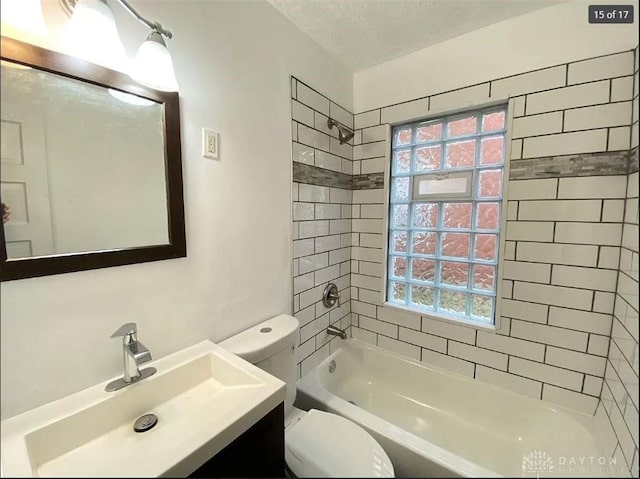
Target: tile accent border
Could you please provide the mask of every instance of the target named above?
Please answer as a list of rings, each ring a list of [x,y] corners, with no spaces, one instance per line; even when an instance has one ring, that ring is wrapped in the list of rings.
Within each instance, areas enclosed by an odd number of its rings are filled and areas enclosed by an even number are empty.
[[[360,190],[379,189],[384,187],[384,173],[380,172],[379,173],[375,173],[356,175],[352,177],[353,184],[351,190]]]
[[[293,181],[297,183],[301,183],[321,186],[325,186],[350,190],[352,187],[352,176],[348,174],[338,172],[294,161],[293,164]]]
[[[293,161],[293,182],[308,184],[319,186],[325,186],[350,190],[356,190],[379,189],[384,187],[384,173],[375,173],[356,175],[351,175]]]
[[[630,151],[629,166],[628,173],[631,174],[635,173],[639,171],[639,148],[637,145],[635,148]]]
[[[613,152],[573,155],[554,156],[510,161],[509,180],[520,180],[550,178],[625,175],[639,171],[638,147],[630,151],[626,150]],[[351,175],[293,161],[293,182],[353,190],[379,189],[384,187],[384,173],[375,173],[356,175]]]
[[[630,154],[628,150],[612,152],[544,157],[510,161],[510,170],[509,174],[510,180],[517,180],[546,178],[624,175],[628,174],[630,163]],[[636,171],[637,169],[637,148],[636,150]]]
[[[572,155],[554,156],[510,161],[509,180],[518,180],[571,177],[604,176],[625,175],[639,171],[638,146],[634,149],[612,152]],[[353,190],[379,189],[384,187],[384,172],[356,175],[351,175],[293,161],[293,182]]]

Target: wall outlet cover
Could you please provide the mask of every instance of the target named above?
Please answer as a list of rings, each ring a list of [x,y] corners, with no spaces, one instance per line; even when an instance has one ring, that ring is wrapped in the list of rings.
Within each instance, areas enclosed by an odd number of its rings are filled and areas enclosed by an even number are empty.
[[[213,130],[206,128],[202,128],[202,155],[204,158],[215,159],[219,159],[219,133]]]

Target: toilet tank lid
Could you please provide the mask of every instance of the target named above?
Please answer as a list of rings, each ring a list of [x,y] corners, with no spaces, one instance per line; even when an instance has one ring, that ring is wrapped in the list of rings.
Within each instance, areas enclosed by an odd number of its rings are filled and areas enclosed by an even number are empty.
[[[217,344],[218,345],[246,360],[254,364],[263,360],[281,351],[287,347],[295,345],[295,335],[299,327],[299,323],[297,319],[289,315],[282,314],[243,331]]]

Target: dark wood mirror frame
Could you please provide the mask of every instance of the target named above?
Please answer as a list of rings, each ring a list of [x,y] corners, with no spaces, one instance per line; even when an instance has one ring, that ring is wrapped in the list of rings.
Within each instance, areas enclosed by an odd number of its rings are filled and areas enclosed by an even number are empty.
[[[186,250],[181,153],[179,100],[178,94],[159,91],[142,86],[125,74],[108,69],[77,58],[48,50],[7,37],[1,37],[0,57],[4,60],[29,66],[45,71],[100,86],[119,90],[146,98],[162,104],[164,109],[165,175],[167,195],[168,227],[169,244],[116,249],[98,252],[84,252],[8,260],[3,227],[0,227],[0,280],[5,281],[80,271],[174,258],[186,257]]]

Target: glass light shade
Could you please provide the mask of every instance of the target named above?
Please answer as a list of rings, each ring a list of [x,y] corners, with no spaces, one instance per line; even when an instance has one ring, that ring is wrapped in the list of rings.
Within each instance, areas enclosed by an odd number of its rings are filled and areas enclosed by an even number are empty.
[[[100,0],[79,0],[76,4],[68,28],[65,40],[69,53],[86,60],[112,69],[124,70],[125,50],[120,39],[113,15],[107,4]]]
[[[167,91],[178,91],[178,85],[173,66],[173,64],[170,54],[165,45],[160,34],[156,32],[152,32],[143,43],[140,47],[138,51],[132,67],[130,76],[139,83],[158,90]]]
[[[1,32],[2,36],[12,37],[20,40],[32,43],[38,43],[48,37],[48,31],[44,19],[40,0],[3,0],[0,2]]]

